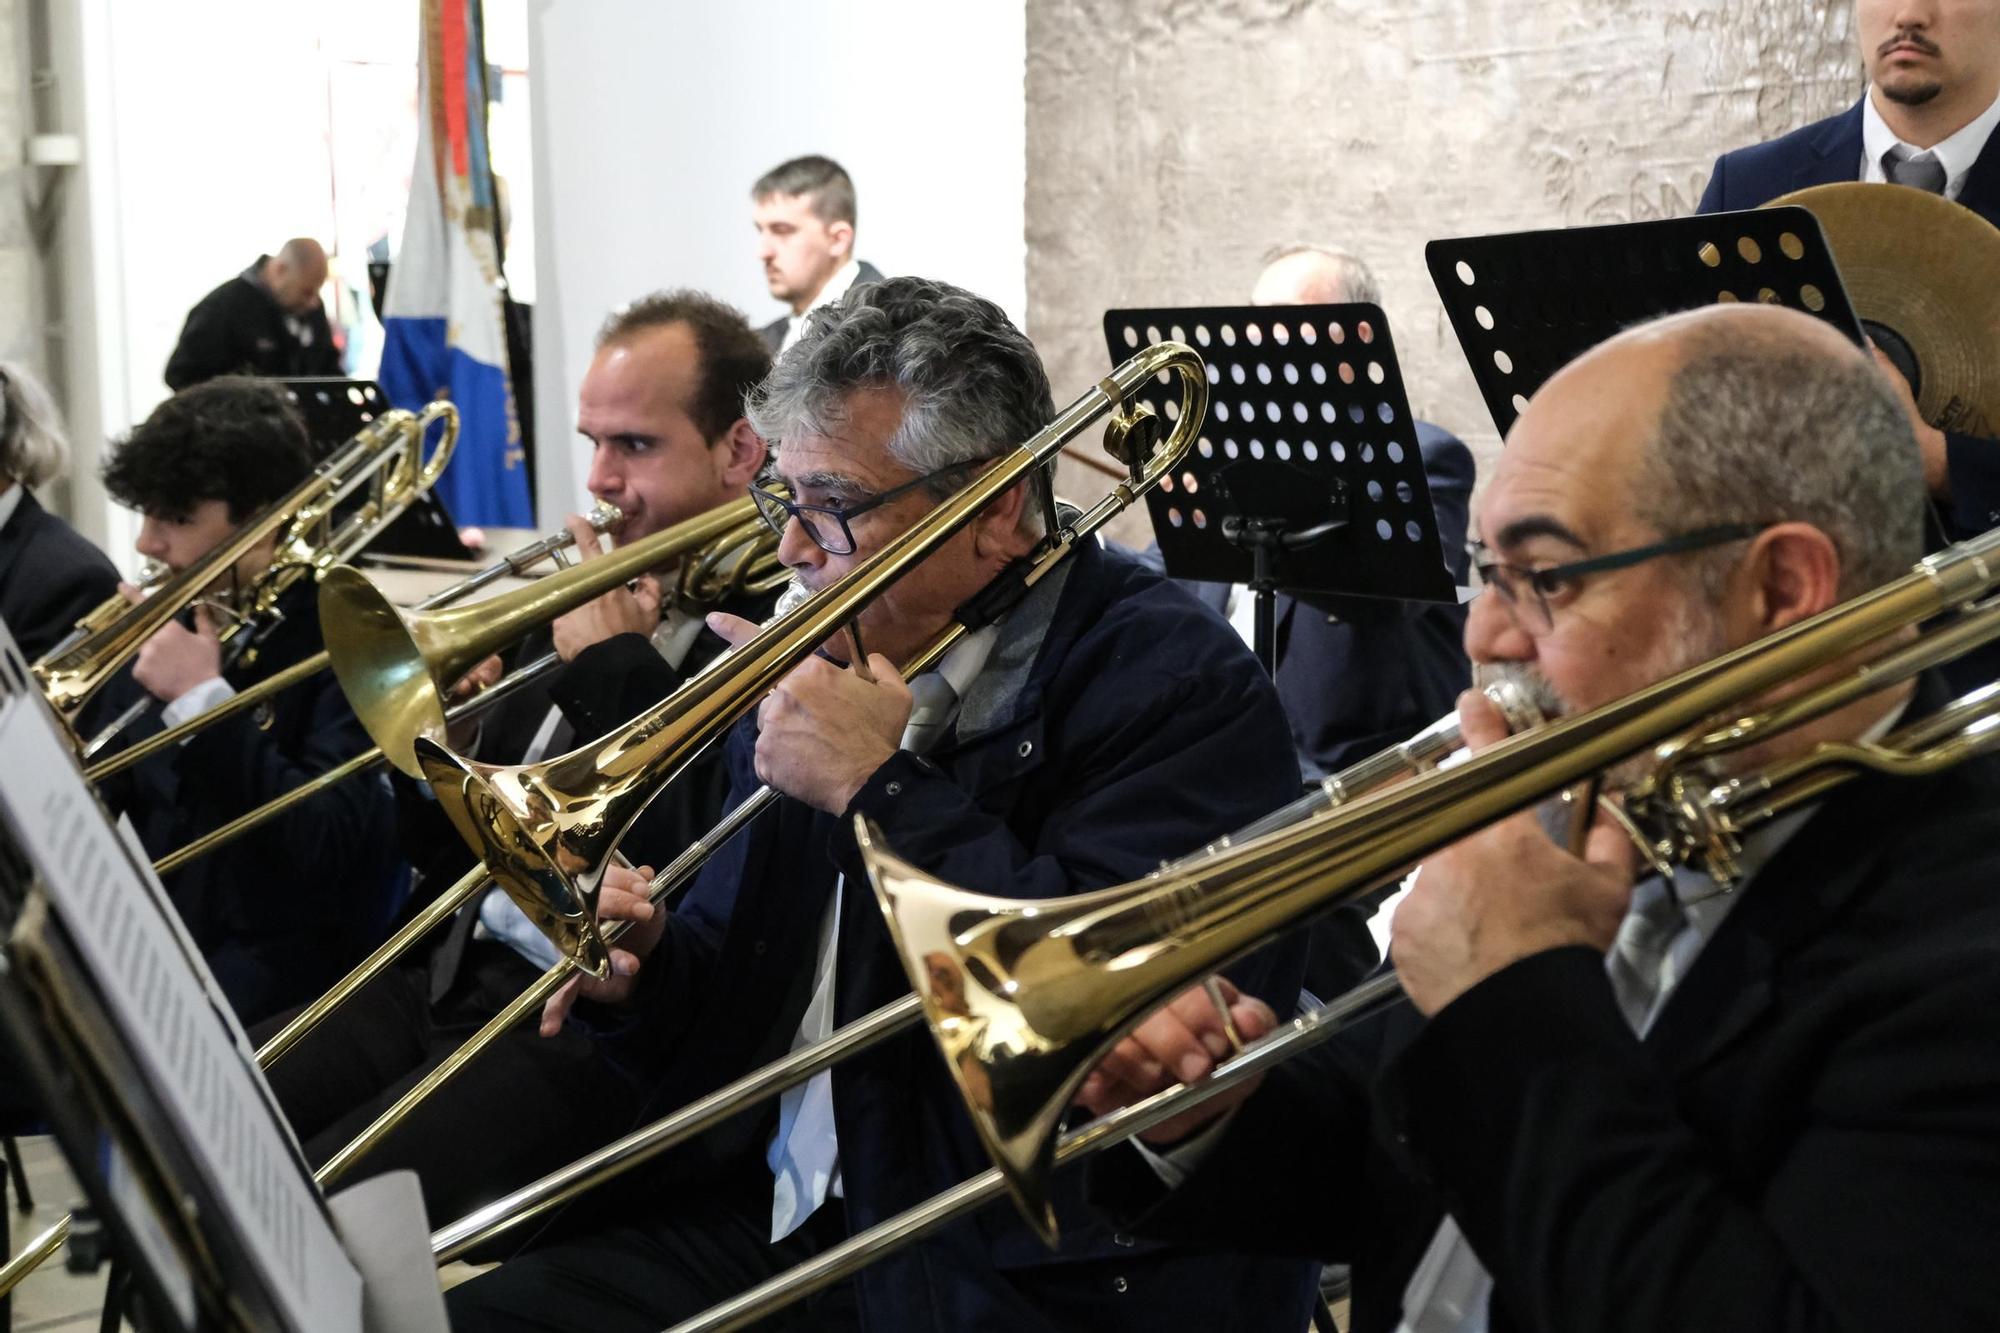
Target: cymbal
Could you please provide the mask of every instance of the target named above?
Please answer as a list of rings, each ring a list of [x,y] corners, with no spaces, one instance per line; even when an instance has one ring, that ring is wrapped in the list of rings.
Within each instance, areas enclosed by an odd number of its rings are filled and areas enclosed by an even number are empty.
[[[1806,188],[1774,199],[1766,206],[1799,205],[1814,213],[1829,244],[1852,305],[1868,333],[1913,378],[1920,414],[1935,427],[1982,436],[2000,436],[2000,230],[1970,209],[1922,190],[1899,185],[1846,182]]]

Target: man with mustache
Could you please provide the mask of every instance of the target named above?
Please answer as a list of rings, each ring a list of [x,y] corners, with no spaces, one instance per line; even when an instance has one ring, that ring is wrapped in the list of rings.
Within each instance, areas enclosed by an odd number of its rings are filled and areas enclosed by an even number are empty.
[[[1870,81],[1861,99],[1849,110],[1766,143],[1731,151],[1718,161],[1698,209],[1704,213],[1755,208],[1780,195],[1815,185],[1846,181],[1893,182],[1943,195],[2000,226],[2000,148],[1992,139],[2000,118],[2000,0],[1856,0],[1855,23],[1860,53]],[[1926,488],[1938,502],[1953,538],[2000,526],[2000,441],[1939,429],[1924,422],[1906,393],[1906,403],[1922,452]]]
[[[1390,957],[1410,1002],[1160,1127],[1151,1150],[1113,1150],[1092,1163],[1097,1200],[1128,1226],[1166,1238],[1353,1262],[1355,1333],[1744,1333],[1837,1328],[1987,1329],[2000,1302],[2000,1277],[1983,1253],[2000,1207],[2000,764],[1983,758],[1928,778],[1863,777],[1748,834],[1734,885],[1688,868],[1640,877],[1631,845],[1602,818],[1577,856],[1523,811],[1428,857],[1395,920]],[[1465,643],[1476,668],[1529,681],[1554,709],[1589,710],[1800,621],[1903,573],[1919,553],[1921,484],[1917,448],[1884,373],[1828,326],[1779,307],[1717,306],[1639,326],[1583,356],[1548,382],[1518,419],[1476,512],[1485,594],[1471,606]],[[1194,990],[1143,1023],[1086,1082],[1082,1101],[1099,1113],[1154,1091],[1160,1066],[1202,1065],[1219,1022]],[[1946,692],[1931,675],[1884,689],[1722,762],[1726,772],[1755,768],[1826,742],[1865,742],[1941,706]],[[1491,706],[1468,694],[1459,707],[1475,751],[1505,735]],[[1276,1016],[1248,1000],[1232,1007],[1246,1037],[1270,1031]]]
[[[729,737],[733,801],[768,782],[786,797],[721,850],[675,912],[634,911],[629,895],[607,891],[602,910],[638,919],[588,1014],[636,1071],[652,1071],[660,1114],[910,992],[857,853],[853,816],[874,819],[895,852],[939,877],[994,896],[1048,898],[1124,881],[1251,820],[1297,793],[1297,769],[1282,708],[1251,653],[1224,623],[1130,557],[1085,539],[996,622],[973,631],[930,673],[905,683],[896,669],[1044,537],[1039,476],[1014,484],[858,616],[866,676],[844,634],[786,678]],[[909,1030],[739,1118],[762,1127],[764,1150],[733,1185],[698,1193],[651,1186],[641,1171],[618,1202],[597,1207],[588,1234],[526,1253],[447,1295],[455,1329],[659,1330],[977,1172],[985,1159],[929,1035]],[[784,560],[806,588],[825,589],[1055,417],[1048,380],[1034,348],[994,304],[934,280],[898,277],[857,289],[820,313],[752,400],[750,414],[790,495],[763,500]],[[1064,1244],[1052,1255],[1013,1212],[995,1209],[943,1229],[780,1320],[782,1326],[976,1330],[1222,1328],[1298,1333],[1313,1298],[1311,1264],[1192,1248],[1142,1246],[1087,1216],[1073,1176],[1055,1191]],[[1298,992],[1304,942],[1294,937],[1233,968],[1236,983],[1289,1008]],[[740,641],[754,626],[713,616],[715,628]]]

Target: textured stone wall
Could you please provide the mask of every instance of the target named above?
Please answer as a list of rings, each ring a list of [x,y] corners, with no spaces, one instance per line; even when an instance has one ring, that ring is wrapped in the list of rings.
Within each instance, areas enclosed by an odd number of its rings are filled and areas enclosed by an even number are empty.
[[[1379,273],[1415,411],[1468,437],[1485,460],[1498,443],[1422,261],[1429,238],[1681,215],[1692,211],[1718,152],[1785,131],[1849,105],[1862,85],[1847,3],[1812,0],[1240,0],[1027,0],[1027,209],[1029,330],[1048,360],[1060,401],[1102,375],[1101,311],[1122,304],[1242,302],[1268,247],[1299,238],[1346,246],[1365,256]],[[1066,493],[1089,494],[1091,482],[1074,469],[1062,480]]]
[[[40,306],[35,251],[29,226],[28,192],[31,184],[23,156],[31,118],[25,5],[22,0],[0,0],[0,359],[35,361],[40,355],[37,327]]]

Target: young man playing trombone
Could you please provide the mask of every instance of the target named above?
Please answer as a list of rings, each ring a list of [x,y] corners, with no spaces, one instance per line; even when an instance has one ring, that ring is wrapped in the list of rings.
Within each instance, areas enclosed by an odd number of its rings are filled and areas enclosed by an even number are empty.
[[[1548,1333],[1991,1327],[2000,1287],[1985,1250],[2000,1221],[2000,791],[1992,759],[1974,759],[1934,776],[1860,777],[1747,833],[1734,880],[1684,866],[1669,876],[1642,871],[1626,835],[1601,819],[1575,854],[1525,811],[1430,856],[1395,918],[1391,959],[1411,1005],[1157,1128],[1152,1158],[1119,1148],[1093,1164],[1098,1202],[1148,1234],[1353,1262],[1356,1333]],[[1720,306],[1643,325],[1584,356],[1545,385],[1518,421],[1476,513],[1486,594],[1473,604],[1465,639],[1477,673],[1527,684],[1550,713],[1582,713],[1789,627],[1905,573],[1920,553],[1920,456],[1891,384],[1830,326],[1779,308]],[[1823,745],[1873,741],[1939,710],[1946,691],[1926,672],[1721,758],[1723,772],[1753,775]],[[1084,1104],[1102,1113],[1156,1089],[1159,1065],[1205,1071],[1214,1020],[1195,991],[1143,1023],[1084,1084]],[[1460,712],[1475,750],[1505,734],[1481,700],[1467,695]],[[1840,678],[1861,652],[1852,646],[1777,693]],[[1233,1008],[1247,1037],[1272,1029],[1274,1013],[1248,998]],[[1613,791],[1648,771],[1632,760],[1607,775]]]
[[[1086,537],[997,622],[966,635],[932,672],[906,682],[897,668],[952,623],[957,612],[1041,541],[1044,517],[1033,476],[1009,488],[873,601],[845,633],[794,672],[729,736],[733,802],[768,782],[784,797],[715,857],[678,911],[649,912],[607,889],[605,913],[642,919],[588,1012],[626,1062],[652,1081],[663,1113],[908,991],[858,864],[850,814],[862,811],[891,829],[912,859],[988,892],[1043,897],[1126,879],[1296,794],[1299,772],[1276,695],[1242,642],[1179,589]],[[580,1217],[582,1235],[523,1255],[447,1295],[456,1329],[659,1330],[978,1170],[982,1156],[926,1037],[912,1030],[744,1114],[757,1148],[731,1186],[698,1193],[640,1186]],[[807,590],[827,590],[1055,416],[1045,374],[1032,347],[993,304],[937,282],[899,277],[861,288],[817,315],[751,405],[790,498],[763,500],[785,562]],[[1304,1326],[1314,1289],[1308,1264],[1145,1245],[1090,1221],[1073,1193],[1058,1200],[1065,1246],[1053,1255],[1015,1217],[997,1212],[946,1229],[819,1298],[804,1316],[815,1327],[998,1329],[1218,1327],[1296,1331]],[[1281,1005],[1296,997],[1304,943],[1295,939],[1245,962],[1237,982]],[[713,617],[716,629],[741,642],[755,626]]]
[[[394,848],[392,803],[385,778],[373,772],[347,779],[163,877],[165,886],[239,1016],[249,1023],[319,992],[379,939],[406,879]],[[137,551],[179,573],[202,559],[254,514],[302,482],[312,470],[304,424],[278,388],[265,382],[227,376],[186,390],[162,403],[116,450],[103,471],[107,492],[143,516]],[[222,719],[105,783],[106,800],[130,813],[147,849],[158,858],[369,748],[368,739],[330,673],[322,673],[274,696],[267,706]],[[265,614],[225,635],[277,558],[273,539],[258,544],[204,592],[183,621],[168,623],[141,648],[126,679],[107,690],[103,716],[114,717],[148,694],[156,703],[122,737],[129,742],[197,717],[243,689],[322,650],[315,581],[300,577]]]

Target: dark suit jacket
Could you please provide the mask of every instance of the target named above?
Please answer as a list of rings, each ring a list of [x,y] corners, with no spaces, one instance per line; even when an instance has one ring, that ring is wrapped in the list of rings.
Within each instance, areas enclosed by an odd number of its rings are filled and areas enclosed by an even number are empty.
[[[1704,213],[1755,208],[1782,194],[1812,186],[1859,179],[1863,146],[1863,107],[1859,101],[1847,111],[1768,142],[1735,150],[1719,159],[1697,210]],[[1954,539],[1978,533],[2000,524],[2000,442],[1951,432],[1946,438],[1952,499],[1946,523]],[[1967,176],[1958,203],[2000,226],[2000,133],[1990,138]]]
[[[1834,793],[1749,886],[1640,1042],[1617,1011],[1600,954],[1580,947],[1548,951],[1500,971],[1425,1023],[1404,1007],[1276,1071],[1185,1184],[1143,1224],[1162,1235],[1353,1261],[1355,1333],[1384,1333],[1396,1325],[1404,1286],[1448,1206],[1495,1279],[1493,1333],[1640,1333],[1919,1328],[1937,1333],[1991,1328],[2000,1288],[1989,1240],[2000,1228],[2000,837],[2000,768],[1984,759],[1932,779],[1859,779]],[[1142,1211],[1161,1191],[1135,1153],[1119,1150],[1096,1159],[1093,1184],[1114,1212]]]
[[[0,620],[5,622],[27,660],[32,662],[62,639],[82,616],[116,593],[119,576],[107,557],[60,518],[47,512],[24,486],[16,510],[0,532]]]
[[[325,312],[317,305],[302,317],[311,340],[302,343],[289,329],[284,312],[267,289],[240,273],[217,287],[192,308],[163,373],[166,382],[174,391],[230,373],[287,378],[342,375],[341,360]],[[258,265],[269,257],[259,255]]]
[[[1049,897],[1132,879],[1277,805],[1296,793],[1295,768],[1276,697],[1239,640],[1177,589],[1123,555],[1083,542],[1061,578],[1050,577],[1001,626],[1001,639],[949,735],[927,759],[900,752],[872,776],[850,809],[878,821],[896,852],[951,882],[1007,897]],[[712,860],[644,970],[636,1010],[612,1036],[621,1052],[660,1082],[662,1105],[681,1103],[789,1047],[806,1004],[822,919],[839,871],[843,875],[835,1021],[846,1022],[910,991],[853,846],[850,823],[784,799]],[[875,1265],[857,1279],[866,1325],[875,1330],[1220,1327],[1298,1331],[1306,1320],[1311,1272],[1301,1264],[1135,1247],[1087,1217],[1074,1177],[1057,1176],[1064,1247],[1051,1255],[1002,1204]],[[849,1226],[862,1229],[987,1165],[930,1038],[912,1031],[835,1070],[833,1093]],[[1295,939],[1236,968],[1243,984],[1289,1010],[1298,989],[1299,949]],[[732,734],[733,799],[755,787],[753,718]],[[1037,648],[1029,627],[1050,616]]]
[[[163,884],[245,1024],[317,996],[380,939],[408,881],[395,847],[393,805],[387,779],[377,770],[341,782],[165,877]],[[278,694],[268,706],[208,726],[172,750],[154,756],[106,783],[106,800],[131,813],[143,843],[156,858],[359,753],[371,744],[329,671]],[[225,676],[239,690],[321,650],[314,583],[304,579],[279,599],[283,620]],[[130,733],[134,741],[159,729],[158,709]],[[114,684],[126,699],[138,697],[129,674]]]
[[[774,356],[779,352],[790,324],[791,316],[787,315],[779,318],[759,330],[760,335],[766,342]],[[854,286],[882,281],[883,274],[874,266],[867,261],[858,261],[858,272]]]

